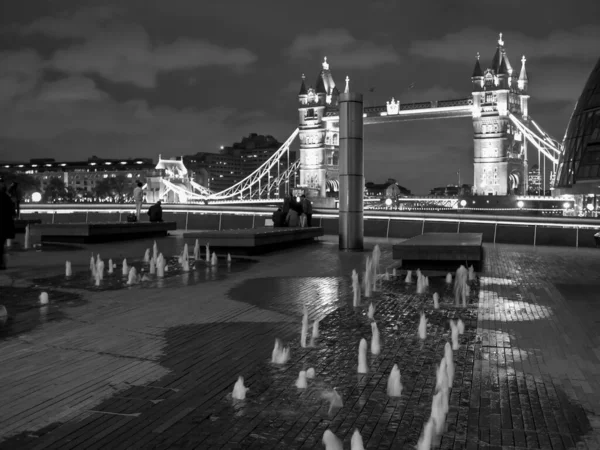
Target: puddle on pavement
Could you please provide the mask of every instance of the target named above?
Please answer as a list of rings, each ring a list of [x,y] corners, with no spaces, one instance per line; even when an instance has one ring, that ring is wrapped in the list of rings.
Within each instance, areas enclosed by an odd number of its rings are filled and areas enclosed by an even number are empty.
[[[80,306],[86,303],[79,294],[31,287],[5,287],[0,288],[1,295],[0,304],[4,305],[8,313],[8,317],[4,320],[0,320],[0,338],[10,337],[29,332],[36,328],[41,324],[64,319],[67,315],[63,312],[63,308]],[[39,306],[39,296],[41,292],[48,292],[49,304],[44,306]]]
[[[142,279],[139,283],[132,285],[127,285],[128,277],[122,274],[122,260],[116,262],[118,266],[112,274],[108,274],[106,269],[99,286],[95,286],[95,280],[90,271],[79,267],[73,267],[73,275],[69,277],[62,275],[32,279],[34,283],[38,285],[95,291],[109,291],[130,288],[154,288],[188,286],[206,282],[226,279],[230,275],[247,270],[258,261],[249,258],[233,257],[230,265],[221,257],[217,266],[210,266],[203,260],[194,261],[190,258],[190,272],[184,272],[178,261],[178,257],[170,257],[166,259],[168,268],[163,278],[159,278],[155,275],[149,274],[149,265],[141,260],[133,261],[127,260],[129,267],[135,267],[138,274]],[[109,261],[105,260],[106,268]]]

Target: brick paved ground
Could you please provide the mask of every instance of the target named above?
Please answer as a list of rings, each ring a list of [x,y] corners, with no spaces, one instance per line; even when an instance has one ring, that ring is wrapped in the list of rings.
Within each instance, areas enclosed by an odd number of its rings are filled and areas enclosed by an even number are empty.
[[[328,238],[319,244],[257,258],[259,262],[228,273],[224,267],[168,277],[159,288],[155,284],[100,290],[84,285],[57,286],[66,259],[72,260],[75,273],[88,271],[90,251],[100,252],[103,258],[139,260],[152,241],[93,246],[84,251],[53,251],[45,253],[14,253],[11,258],[12,269],[0,276],[0,299],[12,312],[19,303],[18,315],[0,330],[0,381],[3,395],[0,405],[0,449],[148,448],[321,448],[322,434],[328,427],[348,444],[355,427],[361,431],[366,448],[413,448],[430,411],[436,369],[449,335],[447,318],[463,318],[467,329],[455,354],[456,372],[442,448],[539,448],[543,449],[600,448],[600,293],[600,253],[591,249],[536,248],[512,246],[486,247],[486,263],[467,310],[448,306],[449,294],[441,277],[431,276],[431,290],[442,294],[442,309],[433,311],[430,295],[419,295],[401,282],[388,281],[372,299],[377,308],[375,316],[382,338],[382,354],[369,357],[370,374],[356,375],[358,341],[371,336],[365,308],[352,309],[348,274],[364,265],[365,254],[339,253],[334,239]],[[315,348],[303,349],[299,344],[302,305],[307,304],[311,320],[320,319],[321,336]],[[401,369],[404,390],[401,399],[390,399],[385,395],[386,378],[395,362]],[[291,345],[291,361],[280,368],[269,363],[275,337]],[[250,390],[246,401],[231,401],[230,392],[238,375],[243,375]],[[317,375],[302,392],[293,386],[299,370],[314,366]],[[168,238],[157,241],[164,255],[176,255],[182,248],[182,239]],[[429,316],[428,338],[422,347],[415,335],[421,310]],[[345,405],[330,412],[322,393],[336,387]],[[41,289],[49,289],[51,304],[45,311],[33,307]],[[377,241],[383,248],[383,265],[391,264],[391,242],[368,240],[369,248]],[[32,279],[42,279],[51,286],[31,288]]]

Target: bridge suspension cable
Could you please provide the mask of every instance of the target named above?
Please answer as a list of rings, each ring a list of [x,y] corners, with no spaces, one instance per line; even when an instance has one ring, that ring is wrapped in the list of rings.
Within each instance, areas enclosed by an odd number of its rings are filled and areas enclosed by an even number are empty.
[[[521,122],[521,120],[511,113],[509,113],[509,117],[525,138],[537,148],[546,158],[552,162],[553,166],[557,166],[560,155],[562,152],[557,142],[544,132],[534,123],[535,126],[540,130],[542,135],[541,137],[536,134],[529,128]]]
[[[280,159],[288,152],[290,146],[298,134],[300,129],[297,128],[275,153],[253,172],[248,176],[239,182],[224,190],[204,197],[208,200],[221,200],[236,197],[242,197],[246,191],[249,197],[253,197],[252,188],[256,187],[256,193],[265,192],[270,192],[270,190],[262,189],[261,180],[266,177],[268,177],[267,186],[272,186],[273,184],[270,180],[272,168],[277,164],[279,169]],[[283,180],[280,174],[275,178],[278,180]],[[290,170],[289,163],[286,171]]]

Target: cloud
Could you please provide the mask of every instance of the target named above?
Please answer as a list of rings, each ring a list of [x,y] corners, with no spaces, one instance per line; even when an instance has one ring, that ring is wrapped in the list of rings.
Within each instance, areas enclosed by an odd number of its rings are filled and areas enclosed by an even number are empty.
[[[331,65],[340,68],[369,68],[385,64],[395,64],[400,62],[400,58],[396,51],[390,46],[381,46],[369,41],[360,41],[354,38],[346,29],[324,29],[315,34],[305,34],[296,37],[285,53],[293,59],[303,59],[327,56]]]
[[[40,77],[40,70],[43,64],[42,60],[36,52],[32,50],[24,50],[16,52],[4,52],[0,53],[0,105],[4,104],[12,99],[33,89]]]
[[[402,103],[406,103],[430,101],[459,99],[468,97],[471,95],[465,92],[461,93],[454,90],[454,89],[443,87],[437,85],[429,88],[420,88],[417,86],[403,94],[398,98]]]
[[[573,103],[577,101],[590,74],[595,64],[574,63],[555,65],[547,63],[536,66],[536,70],[529,73],[529,92],[531,96],[530,105],[530,109],[535,109],[535,103],[542,101],[546,102],[559,101]]]
[[[292,128],[290,124],[270,116],[261,111],[241,111],[234,108],[220,107],[205,110],[189,109],[182,110],[163,106],[151,106],[145,101],[140,99],[119,103],[97,87],[93,81],[81,76],[73,76],[58,81],[43,83],[31,91],[13,100],[11,108],[0,109],[0,121],[4,124],[0,129],[0,148],[10,149],[5,155],[13,160],[22,159],[26,151],[28,158],[51,155],[57,159],[81,159],[95,154],[102,157],[143,156],[155,158],[160,154],[172,156],[207,151],[215,151],[219,145],[227,143],[232,137],[239,138],[253,131],[272,134],[283,141]]]
[[[241,69],[254,63],[257,59],[256,55],[248,49],[223,47],[202,39],[193,39],[181,38],[169,43],[155,44],[145,29],[138,25],[113,20],[116,13],[111,8],[97,8],[81,11],[70,16],[66,15],[41,19],[23,28],[22,33],[40,33],[55,37],[82,38],[80,43],[56,51],[47,63],[46,67],[70,74],[96,74],[116,83],[130,83],[145,88],[156,88],[158,74],[162,72],[217,66]]]
[[[521,55],[526,54],[530,60],[550,59],[595,60],[600,50],[600,26],[594,25],[584,25],[569,31],[562,30],[554,31],[547,36],[536,38],[508,30],[498,30],[503,32],[503,38],[509,56],[515,66]],[[468,27],[458,32],[448,34],[438,39],[413,41],[409,50],[411,54],[433,59],[462,62],[469,61],[474,61],[475,55],[480,51],[485,62],[493,56],[499,32],[485,27]]]

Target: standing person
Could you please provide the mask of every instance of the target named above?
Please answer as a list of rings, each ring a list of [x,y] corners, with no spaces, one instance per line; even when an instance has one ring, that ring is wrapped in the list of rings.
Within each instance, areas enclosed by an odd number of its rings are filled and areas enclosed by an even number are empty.
[[[139,222],[141,218],[140,213],[141,215],[141,209],[143,201],[143,188],[142,190],[143,184],[139,181],[137,181],[137,185],[133,192],[133,196],[136,206],[136,218]]]
[[[5,244],[7,239],[14,239],[15,235],[14,223],[15,213],[14,205],[11,199],[7,193],[6,185],[4,184],[3,180],[0,180],[0,270],[6,270],[5,255]]]
[[[21,195],[20,190],[18,186],[18,182],[13,182],[9,187],[7,192],[13,203],[16,213],[17,220],[20,216],[20,209]]]
[[[306,195],[302,195],[301,197],[301,201],[303,212],[306,216],[306,226],[311,228],[312,224],[312,203],[307,197],[306,199]]]

